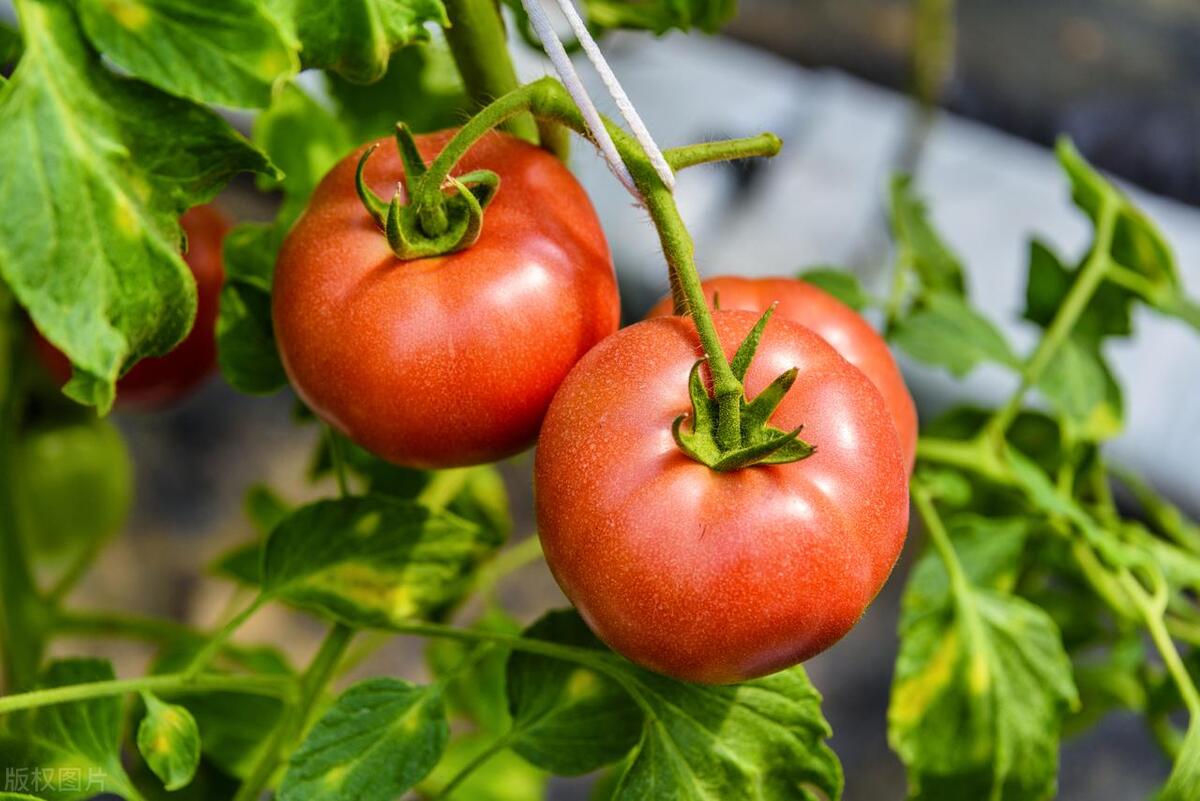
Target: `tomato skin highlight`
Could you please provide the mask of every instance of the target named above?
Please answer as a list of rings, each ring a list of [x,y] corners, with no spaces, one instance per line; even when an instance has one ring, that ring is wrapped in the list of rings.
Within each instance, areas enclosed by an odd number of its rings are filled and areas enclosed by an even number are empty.
[[[778,303],[774,316],[794,321],[812,330],[832,345],[849,362],[866,374],[880,392],[893,418],[911,473],[919,430],[916,408],[899,369],[885,341],[862,316],[824,290],[798,279],[776,277],[754,278],[721,276],[705,280],[702,285],[705,297],[711,300],[717,294],[721,309],[763,313],[774,303]],[[669,296],[656,304],[646,317],[666,316],[674,313]]]
[[[323,180],[281,248],[274,279],[273,318],[283,363],[294,388],[319,417],[366,449],[389,461],[414,467],[442,468],[492,462],[531,446],[555,391],[578,359],[619,325],[619,297],[608,246],[590,201],[572,174],[549,153],[505,134],[491,133],[479,140],[460,161],[453,174],[488,168],[500,176],[500,190],[485,212],[481,238],[468,249],[450,255],[410,261],[398,260],[355,192],[355,169],[364,146],[334,167]],[[404,171],[394,141],[385,138],[366,165],[366,183],[384,198],[391,198]],[[416,137],[423,158],[431,161],[455,132],[448,131]]]
[[[123,409],[150,410],[169,406],[187,395],[213,373],[217,358],[215,330],[219,307],[219,296],[224,277],[222,258],[222,242],[230,227],[229,219],[212,204],[190,208],[179,219],[187,238],[187,252],[182,256],[192,272],[197,288],[197,309],[192,329],[178,346],[164,356],[141,359],[117,383],[116,405]],[[39,334],[33,338],[35,347],[41,361],[53,378],[61,385],[70,379],[72,370],[69,359]]]
[[[643,321],[619,332],[588,352],[564,382],[546,417],[536,453],[535,494],[538,528],[547,561],[562,589],[601,640],[636,663],[679,679],[708,683],[738,682],[786,668],[826,649],[851,629],[885,582],[903,546],[908,522],[907,469],[896,432],[882,398],[871,382],[815,333],[777,316],[768,325],[745,382],[750,398],[793,365],[799,369],[798,379],[770,421],[784,431],[804,423],[803,437],[817,448],[813,455],[799,462],[719,473],[683,454],[671,436],[671,421],[690,410],[688,371],[701,352],[691,318],[673,316]],[[714,313],[716,328],[728,356],[756,322],[757,314],[724,311]]]

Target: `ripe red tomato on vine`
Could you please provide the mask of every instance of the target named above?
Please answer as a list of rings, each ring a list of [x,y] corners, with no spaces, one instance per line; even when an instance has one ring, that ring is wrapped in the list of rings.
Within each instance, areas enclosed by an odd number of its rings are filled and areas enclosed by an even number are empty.
[[[223,240],[230,227],[229,219],[212,204],[191,208],[181,216],[180,222],[187,238],[187,250],[183,257],[192,272],[197,288],[197,308],[193,327],[185,339],[165,356],[141,359],[118,380],[116,403],[123,408],[151,409],[168,406],[184,397],[213,373],[216,363],[215,329],[219,306],[219,296],[224,277],[221,251]],[[34,339],[36,349],[44,366],[60,384],[67,383],[72,373],[68,358],[39,334]]]
[[[803,425],[804,440],[816,448],[808,457],[785,464],[761,464],[723,472],[688,457],[672,436],[673,421],[689,410],[689,375],[698,355],[698,339],[690,317],[648,319],[616,333],[586,355],[563,383],[546,417],[537,448],[535,482],[538,528],[549,566],[564,591],[599,637],[614,649],[643,666],[681,679],[710,683],[736,682],[778,671],[826,649],[851,629],[885,582],[901,550],[908,522],[907,462],[888,409],[873,383],[813,331],[777,316],[768,323],[745,378],[746,398],[754,398],[784,372],[796,368],[795,380],[771,416],[772,425],[787,432]],[[720,310],[712,315],[724,350],[730,355],[755,325],[758,315]]]
[[[721,276],[705,280],[702,285],[706,299],[717,297],[721,309],[750,311],[760,314],[776,303],[775,317],[794,321],[812,330],[832,345],[840,355],[864,373],[878,389],[893,419],[910,471],[914,462],[918,428],[916,408],[902,375],[884,340],[861,315],[824,290],[798,279],[779,277],[750,278],[731,276]],[[669,296],[654,306],[646,317],[654,317],[673,314]]]
[[[347,156],[326,175],[284,243],[277,262],[273,292],[273,317],[281,358],[294,388],[316,414],[361,446],[387,460],[414,467],[443,468],[495,461],[530,447],[556,389],[580,357],[619,326],[619,299],[610,254],[600,223],[582,187],[562,163],[546,151],[503,133],[489,133],[470,147],[451,174],[493,170],[500,182],[477,241],[465,250],[418,259],[399,259],[356,191],[356,167],[367,147]],[[362,170],[367,187],[389,198],[406,175],[400,153],[389,138]],[[429,162],[449,142],[454,130],[415,137],[421,158]]]

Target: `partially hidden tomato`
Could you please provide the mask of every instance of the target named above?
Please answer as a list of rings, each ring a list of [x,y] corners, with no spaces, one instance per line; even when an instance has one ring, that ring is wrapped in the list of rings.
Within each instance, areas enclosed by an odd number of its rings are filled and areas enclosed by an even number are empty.
[[[458,163],[454,175],[487,168],[500,176],[499,190],[485,212],[481,237],[469,248],[449,255],[400,261],[356,193],[355,172],[363,147],[328,172],[282,246],[273,281],[273,317],[280,353],[293,387],[319,417],[366,449],[395,464],[440,469],[494,461],[531,446],[555,391],[578,359],[619,325],[619,299],[608,246],[587,195],[569,171],[548,152],[505,134],[491,133],[478,140]],[[364,170],[367,185],[389,199],[404,175],[401,161],[392,140],[383,140]],[[432,160],[454,133],[450,131],[415,137],[423,159]]]
[[[722,276],[703,281],[705,298],[717,297],[721,309],[761,313],[777,302],[775,317],[792,320],[812,330],[832,345],[842,356],[866,375],[881,393],[895,424],[910,472],[914,461],[918,429],[916,408],[899,369],[885,342],[866,320],[848,306],[821,289],[798,279],[774,277],[758,278]],[[652,317],[672,314],[671,298],[658,302],[647,316]]]
[[[769,322],[745,380],[747,397],[753,397],[786,369],[798,368],[797,380],[770,420],[785,432],[804,424],[802,436],[816,451],[802,461],[719,472],[683,454],[671,435],[672,421],[691,410],[687,378],[701,348],[690,318],[671,316],[639,322],[604,341],[583,358],[562,385],[546,417],[536,453],[535,494],[538,528],[548,564],[561,587],[602,641],[635,662],[673,677],[707,683],[735,682],[774,672],[815,655],[849,632],[885,582],[902,548],[908,522],[907,465],[887,408],[872,383],[814,332],[777,316]],[[753,327],[759,315],[733,311],[714,312],[716,329],[728,356]]]
[[[180,221],[187,238],[187,250],[183,257],[192,272],[197,288],[197,308],[193,326],[186,338],[175,348],[164,356],[141,359],[118,380],[116,403],[122,408],[152,409],[167,406],[185,396],[212,374],[216,364],[215,330],[220,292],[224,276],[221,251],[223,239],[230,227],[228,219],[211,204],[192,208],[183,214]],[[71,365],[66,356],[40,335],[33,339],[43,365],[61,385],[71,377]]]
[[[55,425],[36,425],[23,432],[16,453],[16,466],[21,500],[22,531],[27,538],[30,551],[44,558],[60,557],[79,552],[116,533],[126,519],[132,500],[132,463],[126,447],[116,428],[104,420],[89,420]]]

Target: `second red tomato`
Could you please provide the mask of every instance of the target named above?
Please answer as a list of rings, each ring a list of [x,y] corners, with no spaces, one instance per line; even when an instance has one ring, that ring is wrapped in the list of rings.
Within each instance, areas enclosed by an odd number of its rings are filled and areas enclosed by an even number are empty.
[[[495,461],[531,446],[556,389],[580,357],[619,326],[619,299],[607,242],[586,193],[568,170],[548,152],[505,134],[492,133],[479,140],[456,165],[455,175],[486,168],[500,177],[499,192],[486,210],[481,238],[471,247],[451,255],[400,261],[355,192],[355,171],[362,149],[340,162],[323,180],[281,249],[274,278],[273,317],[281,356],[294,388],[320,417],[366,449],[389,461],[414,467],[443,468]],[[404,173],[395,143],[387,138],[366,165],[365,180],[379,195],[390,199]],[[425,161],[435,158],[454,131],[416,137]]]

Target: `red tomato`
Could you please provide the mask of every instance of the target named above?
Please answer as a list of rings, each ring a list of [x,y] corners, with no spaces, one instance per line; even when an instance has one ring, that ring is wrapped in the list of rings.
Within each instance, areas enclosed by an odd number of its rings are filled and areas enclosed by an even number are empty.
[[[816,446],[815,454],[799,462],[719,473],[685,455],[672,439],[672,420],[689,411],[688,374],[700,348],[690,317],[667,317],[640,322],[605,340],[580,361],[557,393],[540,435],[534,469],[538,528],[548,564],[563,590],[602,641],[635,662],[672,677],[708,683],[736,682],[778,671],[825,650],[852,628],[885,582],[902,548],[908,521],[907,472],[899,441],[884,402],[869,380],[812,331],[777,317],[769,323],[745,381],[749,398],[790,367],[798,368],[798,378],[770,421],[783,431],[804,424],[803,439]],[[718,334],[729,356],[758,319],[754,313],[724,311],[713,314]]]
[[[726,276],[703,281],[705,297],[719,296],[720,307],[725,310],[744,310],[761,314],[773,303],[778,302],[775,318],[789,319],[811,329],[832,345],[845,359],[858,368],[872,381],[883,397],[897,429],[910,472],[914,461],[918,429],[917,415],[915,405],[885,341],[859,314],[825,291],[800,280],[788,278],[749,278]],[[672,314],[671,299],[667,298],[656,305],[647,316],[652,317]]]
[[[324,178],[281,248],[274,279],[273,318],[283,364],[296,391],[318,416],[368,450],[392,462],[416,467],[441,468],[495,461],[531,446],[554,393],[577,359],[619,326],[619,299],[608,247],[598,220],[582,187],[560,162],[544,150],[498,132],[484,137],[459,161],[455,175],[486,167],[500,175],[500,190],[486,210],[481,238],[470,248],[444,257],[399,261],[355,192],[355,170],[363,148],[344,159]],[[366,181],[379,195],[390,199],[404,171],[393,140],[383,140],[366,167]],[[416,138],[423,157],[431,161],[454,132],[448,131]]]
[[[117,383],[117,404],[123,408],[154,408],[168,405],[184,396],[211,374],[216,364],[215,328],[223,273],[221,250],[223,239],[230,226],[228,219],[211,204],[191,208],[179,219],[187,238],[187,249],[183,259],[191,269],[196,282],[198,297],[196,316],[190,333],[177,347],[164,356],[141,359]],[[71,362],[56,348],[39,335],[34,338],[41,361],[59,383],[65,383],[71,376]]]

